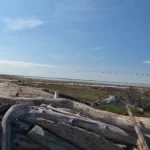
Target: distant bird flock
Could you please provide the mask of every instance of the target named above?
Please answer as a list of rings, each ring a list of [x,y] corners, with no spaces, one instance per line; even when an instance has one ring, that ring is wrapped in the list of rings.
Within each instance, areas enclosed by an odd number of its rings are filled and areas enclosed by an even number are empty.
[[[63,73],[68,74],[83,72],[90,73],[96,73],[107,74],[111,74],[114,75],[112,74],[117,75],[130,75],[143,76],[149,76],[149,74],[147,73],[136,73],[122,72],[107,72],[96,70],[98,71],[94,70],[79,70],[75,71],[68,71]],[[59,72],[48,72],[51,73],[61,73]]]

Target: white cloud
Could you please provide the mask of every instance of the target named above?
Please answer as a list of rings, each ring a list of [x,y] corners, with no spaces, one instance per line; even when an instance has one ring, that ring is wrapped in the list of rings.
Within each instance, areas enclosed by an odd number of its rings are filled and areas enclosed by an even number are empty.
[[[6,25],[7,28],[12,31],[20,31],[22,30],[29,29],[40,26],[41,25],[45,23],[41,20],[34,17],[35,18],[25,18],[27,19],[21,18],[12,18],[6,17],[8,18],[3,18],[2,20]]]
[[[53,68],[54,66],[53,65],[43,64],[34,63],[28,62],[16,61],[4,60],[0,60],[0,65],[8,65],[13,66],[26,67],[44,67],[49,68],[49,67]]]
[[[150,61],[146,60],[148,61],[144,61],[144,64],[150,64]]]
[[[97,47],[93,48],[93,50],[97,50],[104,49],[104,47],[100,46],[102,47]]]
[[[71,30],[69,30],[69,34],[70,33],[76,36],[83,36],[83,34],[79,31],[75,29]]]

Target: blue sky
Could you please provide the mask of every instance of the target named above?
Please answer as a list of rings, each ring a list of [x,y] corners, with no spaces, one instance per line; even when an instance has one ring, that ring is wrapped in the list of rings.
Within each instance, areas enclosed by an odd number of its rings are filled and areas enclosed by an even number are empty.
[[[150,76],[142,75],[143,74],[150,74],[150,27],[150,12],[149,8],[150,2],[149,0],[142,1],[138,0],[75,0],[1,0],[0,5],[0,73],[38,76],[68,78],[75,78],[92,80],[109,81],[134,82],[139,83],[150,83]],[[113,72],[118,74],[100,73],[102,72]]]

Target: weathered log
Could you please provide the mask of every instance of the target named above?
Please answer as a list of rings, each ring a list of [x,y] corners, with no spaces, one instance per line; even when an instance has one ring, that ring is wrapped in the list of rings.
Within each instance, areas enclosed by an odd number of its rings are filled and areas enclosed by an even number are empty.
[[[8,143],[7,139],[5,138],[6,136],[11,137],[9,136],[10,134],[10,127],[9,129],[10,124],[13,120],[14,119],[25,113],[29,111],[29,107],[28,107],[25,105],[17,105],[12,107],[11,108],[8,112],[7,112],[2,121],[2,126],[4,130],[3,131],[4,139],[2,140],[6,140],[4,141],[6,142],[2,144],[4,144],[3,146],[5,150],[6,148],[6,147],[5,143]],[[8,133],[6,134],[4,136],[4,133]],[[7,149],[9,148],[8,146]],[[10,145],[9,143],[8,145]],[[9,132],[6,132],[7,131]]]
[[[80,112],[80,115],[86,117],[90,118],[94,120],[100,121],[117,126],[117,127],[122,128],[129,131],[135,132],[134,128],[133,127],[132,122],[128,116],[119,115],[117,114],[105,111],[98,110],[84,104],[68,100],[56,100],[52,102],[51,101],[51,105],[55,107],[62,107],[77,111],[78,112]],[[135,117],[140,128],[143,133],[150,134],[150,120],[149,118],[139,117]]]
[[[12,122],[11,128],[11,132],[14,136],[14,134],[19,134],[17,133],[25,135],[33,126],[33,125],[26,122],[23,122],[19,120],[16,120]],[[1,120],[0,123],[0,134],[2,137],[2,131]]]
[[[1,104],[0,107],[0,113],[4,113],[5,112],[9,109],[11,105],[9,104]]]
[[[12,141],[12,147],[15,143],[16,144],[20,147],[31,150],[35,149],[35,150],[39,149],[38,150],[43,148],[39,145],[40,144],[33,142],[35,141],[21,134],[15,134]]]
[[[19,120],[16,120],[12,122],[12,124],[11,131],[10,131],[12,135],[11,138],[12,136],[11,141],[12,139],[11,146],[11,150],[13,146],[14,149],[14,145],[18,144],[17,145],[18,149],[22,147],[22,148],[34,150],[32,149],[41,149],[41,147],[38,143],[32,142],[34,141],[30,139],[25,136],[25,134],[34,126],[26,122],[23,122]],[[0,124],[0,137],[2,137],[2,132],[1,121]],[[1,144],[2,138],[0,138],[0,146]],[[16,147],[15,148],[16,150]]]
[[[31,139],[30,139],[24,135],[17,133],[12,133],[12,138],[13,136],[11,143],[11,148],[12,150],[16,150],[16,148],[20,149],[33,150],[42,150],[42,147],[37,143],[36,143]],[[0,147],[2,144],[2,133],[0,133]]]
[[[79,146],[81,149],[88,150],[93,150],[91,149],[98,150],[105,150],[103,149],[112,150],[118,150],[122,149],[120,148],[106,140],[97,135],[82,129],[75,127],[71,126],[61,123],[57,123],[57,124],[53,122],[49,121],[49,123],[46,122],[45,127],[47,126],[47,127],[49,126],[50,131],[72,143]]]
[[[129,131],[133,131],[134,133],[134,127],[133,129],[132,123],[129,117],[127,116],[118,115],[113,113],[108,112],[99,110],[97,110],[84,104],[69,100],[65,99],[57,99],[39,98],[14,98],[0,97],[0,102],[3,103],[7,103],[14,104],[19,103],[28,104],[39,105],[43,103],[46,104],[52,104],[52,106],[57,107],[67,108],[73,110],[78,111],[76,112],[81,112],[81,115],[92,119],[95,120],[105,122],[109,124],[111,124]],[[137,122],[142,132],[146,134],[150,134],[150,119],[148,118],[140,117],[136,117]]]
[[[5,121],[6,119],[5,118],[7,118],[7,120],[9,119],[10,124],[13,120],[14,119],[19,116],[27,112],[29,112],[29,107],[28,107],[25,105],[26,106],[22,105],[16,105],[18,106],[14,106],[6,113],[6,117],[5,115],[4,118]],[[25,124],[23,127],[24,130],[24,127],[27,131],[29,127]],[[15,121],[16,124],[19,125],[21,124],[22,126],[22,123],[18,121],[19,122]],[[23,144],[22,142],[23,146],[26,146]],[[17,109],[13,109],[16,108],[17,107]],[[32,110],[35,111],[37,110]],[[8,128],[7,129],[9,132]],[[65,113],[64,111],[63,113]],[[7,115],[8,114],[10,115]],[[4,125],[4,122],[3,123]],[[5,124],[6,126],[6,123]],[[29,146],[30,148],[30,145]]]
[[[22,128],[21,129],[26,131],[27,133],[33,126],[33,125],[26,122],[23,122],[17,119],[18,120],[14,120],[12,123],[12,127],[14,126],[18,128]],[[13,129],[14,128],[12,128],[12,129]]]
[[[65,114],[56,112],[52,110],[44,110],[36,108],[35,110],[33,109],[34,110],[30,113],[24,116],[19,118],[20,119],[26,121],[30,123],[39,125],[43,127],[45,127],[40,120],[40,118],[41,118],[54,121],[55,122],[61,122],[67,124],[71,126],[75,126],[86,130],[94,133],[114,142],[123,144],[136,145],[137,137],[135,133],[129,132],[119,128],[112,125],[107,124],[102,122],[95,121],[88,119],[87,120],[82,117],[77,116],[73,116],[69,114]],[[150,140],[148,137],[147,139],[150,144]],[[49,129],[48,127],[47,129]]]
[[[12,131],[11,131],[13,135],[12,142],[13,144],[17,144],[17,145],[26,149],[32,149],[30,150],[37,149],[42,149],[40,145],[39,144],[34,142],[34,140],[28,138],[26,135],[33,127],[33,125],[26,122],[23,122],[19,120],[15,120],[14,122],[13,120],[12,127]]]
[[[83,118],[77,117],[79,116],[74,116],[63,114],[58,113],[53,111],[48,110],[44,110],[44,114],[45,112],[48,116],[49,114],[49,119],[54,121],[57,122],[62,122],[75,126],[85,129],[85,130],[93,132],[101,136],[106,138],[107,139],[120,143],[125,144],[136,144],[136,135],[131,133],[128,133],[121,129],[117,127],[110,125],[106,123],[90,120],[88,120]]]
[[[29,137],[39,143],[43,146],[47,148],[47,149],[54,150],[81,150],[80,148],[76,146],[61,138],[56,135],[53,135],[55,134],[49,132],[38,126],[36,126],[26,135]]]
[[[20,105],[15,105],[13,106],[7,111],[2,120],[2,150],[10,150],[10,146],[11,142],[10,143],[11,137],[11,125],[13,120],[20,116],[25,114],[25,113],[29,112],[30,109],[29,108],[27,105],[23,105],[19,104]]]
[[[40,97],[34,98],[28,98],[18,97],[14,98],[8,97],[0,97],[0,103],[4,103],[5,104],[6,103],[11,105],[20,104],[24,104],[35,105],[39,105],[44,103],[45,104],[52,104],[50,103],[56,100],[53,98],[44,98]]]
[[[38,105],[42,103],[51,104],[53,105],[51,106],[66,108],[74,110],[78,112],[82,112],[80,114],[83,116],[91,118],[95,120],[101,120],[108,123],[116,125],[116,126],[124,128],[126,130],[135,132],[134,131],[131,121],[130,121],[129,117],[119,115],[103,111],[97,110],[94,109],[90,107],[83,104],[82,104],[68,100],[64,99],[57,99],[59,100],[49,99],[40,98],[32,99],[21,98],[17,99],[7,98],[4,100],[3,98],[4,102],[5,100],[10,102],[21,103],[38,104]],[[141,129],[143,131],[148,134],[149,134],[149,131],[150,123],[149,119],[141,118],[139,117],[135,119],[139,120],[138,119],[143,121],[143,124],[145,128]],[[2,100],[1,98],[0,100]],[[142,125],[141,127],[143,127]]]

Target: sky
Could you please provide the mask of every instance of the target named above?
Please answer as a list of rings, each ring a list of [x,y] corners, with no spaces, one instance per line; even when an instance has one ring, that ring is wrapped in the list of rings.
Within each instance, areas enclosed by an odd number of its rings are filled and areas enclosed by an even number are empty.
[[[0,5],[0,74],[9,74],[44,77],[61,78],[66,78],[103,81],[138,83],[145,83],[150,84],[150,18],[150,8],[149,10],[150,1],[148,0],[143,1],[139,0],[68,0],[1,0]]]

